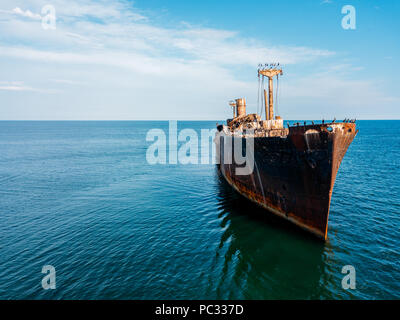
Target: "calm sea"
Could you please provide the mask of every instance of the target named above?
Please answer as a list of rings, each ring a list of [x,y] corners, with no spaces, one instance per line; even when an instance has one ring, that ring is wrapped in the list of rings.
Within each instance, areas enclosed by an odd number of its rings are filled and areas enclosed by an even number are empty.
[[[276,299],[365,299],[400,298],[400,121],[358,121],[359,133],[345,156],[338,174],[332,197],[328,242],[322,243],[300,230],[260,209],[237,194],[220,178],[214,165],[149,165],[146,160],[146,151],[151,142],[145,141],[148,129],[159,128],[168,133],[168,122],[0,122],[0,299]],[[44,290],[41,285],[43,265],[53,265],[56,270],[56,290]],[[356,269],[356,290],[342,289],[342,268],[350,264]],[[215,121],[209,122],[178,122],[178,130],[191,127],[200,133],[200,129],[215,128]]]

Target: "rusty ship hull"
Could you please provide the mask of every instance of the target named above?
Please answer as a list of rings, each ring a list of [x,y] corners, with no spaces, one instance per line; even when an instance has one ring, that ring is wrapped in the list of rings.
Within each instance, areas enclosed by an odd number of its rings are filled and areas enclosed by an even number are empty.
[[[348,122],[332,123],[323,124],[299,125],[283,129],[275,136],[254,137],[254,168],[252,173],[247,175],[237,175],[235,170],[242,165],[235,164],[235,159],[225,162],[226,158],[224,154],[225,138],[233,134],[223,126],[218,126],[216,146],[219,157],[219,168],[226,181],[243,196],[263,207],[270,212],[283,218],[312,233],[323,240],[327,239],[328,220],[332,191],[340,164],[349,146],[358,132],[355,123]]]

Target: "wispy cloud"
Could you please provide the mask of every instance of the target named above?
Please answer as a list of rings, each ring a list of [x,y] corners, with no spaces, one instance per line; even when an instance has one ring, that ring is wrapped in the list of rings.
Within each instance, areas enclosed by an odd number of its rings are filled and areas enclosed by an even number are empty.
[[[77,86],[87,85],[88,83],[80,81],[76,81],[64,79],[51,79],[49,80],[55,83],[63,84],[68,85],[79,85]]]
[[[306,86],[304,81],[292,75],[288,83],[287,102],[296,95],[301,99],[313,98],[320,102],[326,100],[336,100],[339,90],[346,90],[349,98],[354,93],[352,100],[356,100],[356,95],[362,96],[364,91],[369,91],[369,99],[360,99],[370,104],[382,100],[382,95],[377,89],[373,90],[372,80],[361,81],[348,74],[338,74],[341,65],[352,68],[354,73],[362,69],[358,66],[352,66],[336,60],[335,65],[329,65],[332,58],[339,59],[336,52],[322,48],[274,43],[244,36],[239,31],[212,28],[186,23],[161,25],[133,6],[131,2],[114,0],[93,2],[85,0],[55,0],[51,2],[56,8],[57,30],[44,30],[37,18],[45,1],[37,0],[17,1],[5,0],[0,6],[0,32],[4,36],[0,43],[0,62],[9,73],[3,77],[10,79],[15,72],[20,79],[28,79],[32,86],[23,85],[1,84],[3,91],[27,91],[42,87],[42,92],[58,92],[66,95],[49,103],[68,106],[71,113],[71,105],[76,106],[75,115],[87,118],[94,117],[99,118],[152,117],[156,112],[160,117],[191,118],[217,118],[226,111],[214,108],[235,96],[249,96],[248,103],[255,102],[256,83],[249,81],[245,74],[252,74],[259,63],[275,61],[297,68],[300,63],[311,73],[307,79],[312,85]],[[164,111],[163,104],[168,104],[173,113]],[[319,64],[325,65],[325,71],[317,70]],[[93,104],[97,108],[95,114],[90,114]],[[18,13],[8,9],[17,6]],[[144,109],[139,110],[137,106],[144,105]],[[14,68],[7,68],[12,63]]]
[[[35,20],[39,20],[42,19],[42,16],[39,14],[32,13],[30,10],[26,10],[24,11],[18,7],[17,7],[12,10],[13,13],[21,16],[30,18]]]
[[[48,52],[48,56],[53,59],[64,60],[70,57],[75,61],[79,59],[85,61],[88,54],[99,48],[105,49],[104,56],[110,53],[119,56],[123,52],[128,56],[137,59],[139,55],[143,55],[154,61],[162,59],[164,63],[168,60],[184,59],[185,63],[194,61],[212,64],[239,65],[250,65],[254,66],[261,62],[278,60],[283,63],[290,64],[312,60],[333,55],[331,51],[306,47],[262,44],[255,39],[249,39],[242,37],[238,32],[192,26],[186,23],[174,28],[165,28],[153,26],[147,17],[135,11],[128,2],[113,1],[96,3],[82,0],[65,2],[61,0],[56,0],[54,5],[57,11],[57,18],[64,23],[53,33],[42,30],[40,24],[27,21],[17,21],[11,17],[7,22],[0,25],[0,31],[6,31],[10,36],[14,33],[19,39],[21,43],[35,41],[36,45],[27,47],[27,56],[40,58],[40,54],[32,55],[33,48],[36,52]],[[28,10],[24,10],[16,8],[20,15],[39,17]],[[15,52],[11,46],[9,52],[20,53],[23,47],[19,46],[20,50]],[[50,49],[42,50],[41,45]],[[30,1],[35,4],[42,1]],[[70,47],[74,44],[80,47]],[[97,64],[100,59],[94,59]],[[56,52],[60,53],[56,58]]]
[[[37,89],[24,85],[25,84],[21,81],[0,81],[0,90],[7,91],[36,91]]]

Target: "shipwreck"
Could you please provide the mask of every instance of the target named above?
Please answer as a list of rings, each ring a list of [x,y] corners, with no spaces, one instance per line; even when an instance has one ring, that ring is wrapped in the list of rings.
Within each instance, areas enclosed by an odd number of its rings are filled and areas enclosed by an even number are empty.
[[[284,73],[277,63],[258,67],[259,84],[268,83],[268,87],[259,86],[259,92],[262,97],[262,106],[260,114],[246,114],[246,102],[244,98],[235,99],[229,104],[233,109],[233,118],[227,120],[226,124],[217,125],[215,140],[219,169],[226,181],[243,196],[263,207],[268,211],[283,218],[312,233],[323,240],[327,240],[328,221],[332,192],[340,164],[347,150],[357,133],[355,120],[346,119],[341,122],[321,120],[317,124],[313,121],[292,123],[285,126],[282,118],[274,115],[273,83]],[[242,140],[240,153],[246,152],[246,139],[252,139],[254,168],[249,174],[238,174],[236,169],[242,167],[242,163],[235,161],[234,152],[235,144],[231,142],[234,137]],[[262,114],[265,109],[265,120],[262,119]]]

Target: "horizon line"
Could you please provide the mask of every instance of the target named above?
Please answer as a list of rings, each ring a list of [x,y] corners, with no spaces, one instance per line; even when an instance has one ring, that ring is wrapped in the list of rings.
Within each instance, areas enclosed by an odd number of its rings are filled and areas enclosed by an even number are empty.
[[[27,121],[34,122],[59,122],[63,121],[68,122],[87,122],[91,121],[102,122],[112,121],[116,122],[131,121],[141,121],[145,122],[152,121],[164,122],[171,121],[188,121],[192,122],[215,121],[226,121],[227,119],[223,120],[219,119],[163,119],[106,119],[108,120],[102,119],[0,119],[0,122],[15,122],[22,121],[29,122]],[[356,121],[399,121],[400,118],[359,118],[361,119],[356,119]],[[325,119],[288,119],[283,121],[323,121],[321,120],[327,121],[332,120],[329,118]],[[343,120],[336,119],[337,122],[342,122]]]

